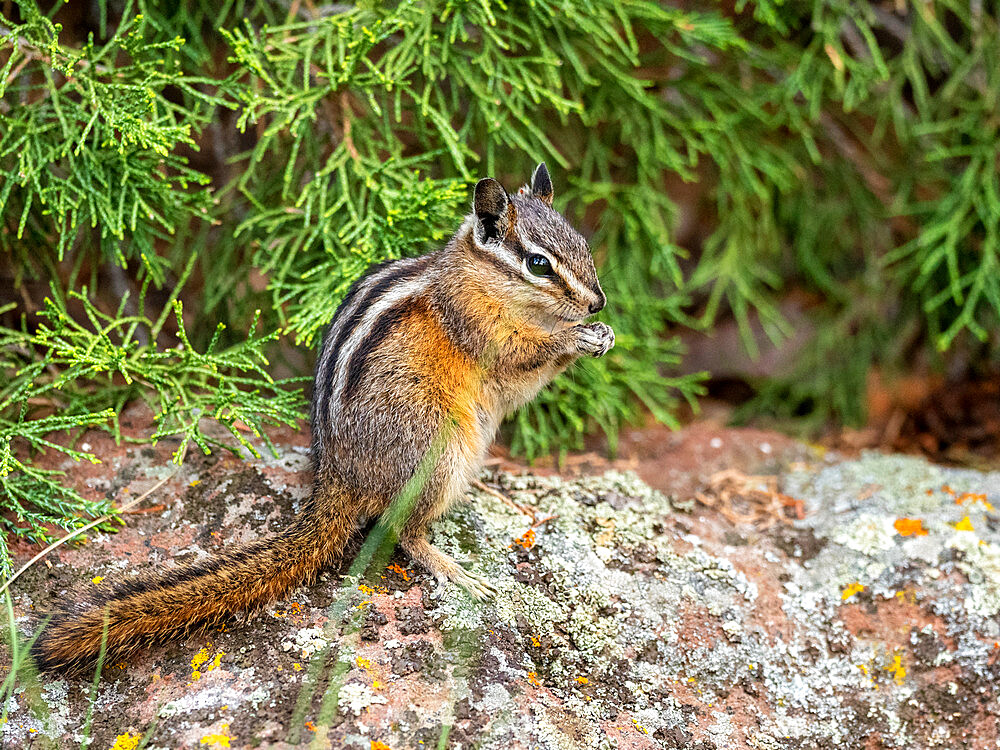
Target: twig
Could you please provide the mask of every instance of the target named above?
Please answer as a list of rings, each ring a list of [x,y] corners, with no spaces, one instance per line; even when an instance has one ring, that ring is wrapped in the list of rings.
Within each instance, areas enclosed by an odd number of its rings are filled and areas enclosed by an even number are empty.
[[[534,521],[535,515],[533,510],[525,506],[519,504],[509,498],[502,493],[479,480],[475,479],[472,483],[474,487],[495,497],[505,504],[515,509],[520,513],[529,517]]]
[[[789,524],[793,518],[800,520],[806,516],[804,502],[780,492],[777,486],[777,476],[748,476],[736,470],[730,469],[718,472],[709,477],[706,488],[695,493],[695,499],[702,504],[715,510],[734,524],[756,524],[759,530],[766,530],[779,522]]]
[[[360,161],[360,155],[355,146],[351,135],[352,121],[352,117],[353,111],[350,104],[349,94],[345,91],[341,93],[340,100],[342,120],[342,138],[346,149],[354,161]]]
[[[546,517],[539,520],[534,521],[531,527],[532,529],[536,528],[549,521],[558,518],[558,515],[551,515]]]
[[[125,510],[119,511],[123,514],[139,514],[160,512],[166,509],[166,505],[162,503],[145,508],[130,510]]]

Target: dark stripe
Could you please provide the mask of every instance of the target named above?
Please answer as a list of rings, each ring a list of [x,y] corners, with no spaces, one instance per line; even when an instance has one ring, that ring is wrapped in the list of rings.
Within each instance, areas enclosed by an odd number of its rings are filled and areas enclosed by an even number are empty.
[[[329,339],[336,327],[337,323],[361,289],[364,281],[372,275],[393,261],[385,261],[380,263],[370,265],[351,285],[338,306],[333,317],[325,329],[320,350],[320,355],[316,363],[314,377],[311,416],[311,423],[313,427],[313,435],[314,453],[319,433],[327,430],[327,405],[329,397],[329,383],[319,383],[319,377],[324,365],[329,359],[330,352],[328,350]]]
[[[507,247],[513,251],[522,261],[529,255],[534,254],[529,252],[519,240],[515,239],[507,243]],[[556,281],[561,286],[568,296],[572,294],[572,290],[568,283],[559,273],[546,277]],[[553,255],[552,251],[546,248],[546,251]],[[541,247],[545,247],[540,243],[536,242]]]
[[[337,329],[337,324],[361,289],[364,281],[382,270],[398,263],[398,268],[389,271],[370,289],[354,311],[341,325],[333,345],[321,358],[316,370],[318,376],[322,363],[328,362],[327,377],[322,383],[317,379],[314,384],[313,409],[313,424],[318,426],[317,434],[328,432],[329,399],[337,370],[337,362],[342,346],[363,319],[365,311],[396,281],[407,280],[423,271],[427,264],[427,255],[411,263],[395,260],[374,264],[358,279],[354,282],[342,301],[328,327],[327,337]],[[317,446],[314,434],[314,450]]]
[[[572,290],[568,283],[562,275],[558,272],[553,275],[546,277],[557,282],[557,285],[563,289],[565,296],[572,298],[573,294]]]
[[[341,327],[333,348],[330,354],[332,358],[331,363],[335,368],[340,350],[346,341],[361,322],[368,308],[377,301],[388,288],[398,282],[407,281],[421,273],[426,267],[428,263],[428,256],[424,256],[410,264],[400,264],[400,267],[388,272],[374,284],[354,311]]]
[[[521,242],[515,238],[509,242],[504,244],[511,250],[523,261],[529,254],[527,250]]]
[[[567,355],[555,356],[551,345],[542,345],[531,359],[525,361],[518,369],[522,372],[528,372],[536,370],[548,364],[557,364]],[[569,355],[572,360],[574,355]]]
[[[253,541],[232,552],[223,552],[207,559],[187,564],[175,569],[155,570],[114,584],[110,591],[96,593],[90,602],[91,606],[102,606],[106,603],[149,592],[164,592],[172,588],[201,578],[212,577],[224,570],[229,570],[265,556],[273,549],[284,542],[283,534],[275,537],[267,537]]]
[[[417,306],[417,298],[410,297],[401,301],[384,312],[377,318],[369,332],[359,343],[352,355],[348,367],[341,400],[347,400],[354,389],[360,381],[365,366],[370,356],[409,312],[415,310]]]

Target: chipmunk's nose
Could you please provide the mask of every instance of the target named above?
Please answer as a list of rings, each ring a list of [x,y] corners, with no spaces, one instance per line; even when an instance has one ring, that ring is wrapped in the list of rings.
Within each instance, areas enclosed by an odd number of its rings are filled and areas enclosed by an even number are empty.
[[[606,304],[606,297],[602,291],[598,290],[597,295],[597,299],[592,303],[590,305],[588,309],[590,314],[595,314],[604,308]]]

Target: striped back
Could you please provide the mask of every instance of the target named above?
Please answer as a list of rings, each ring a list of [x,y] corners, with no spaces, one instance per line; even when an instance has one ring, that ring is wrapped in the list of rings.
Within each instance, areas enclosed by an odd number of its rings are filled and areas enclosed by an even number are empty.
[[[373,265],[351,286],[337,310],[325,334],[316,365],[312,412],[314,459],[322,448],[323,435],[328,435],[337,418],[344,394],[355,388],[365,359],[377,345],[409,300],[429,291],[433,280],[425,272],[432,256],[395,260]]]

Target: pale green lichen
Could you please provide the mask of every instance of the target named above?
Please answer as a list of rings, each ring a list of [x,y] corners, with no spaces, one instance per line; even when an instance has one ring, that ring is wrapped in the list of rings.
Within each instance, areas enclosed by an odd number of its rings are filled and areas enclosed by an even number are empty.
[[[311,603],[345,586],[334,577],[298,594],[304,620],[267,618],[258,626],[223,634],[227,676],[208,686],[158,685],[170,701],[161,711],[156,743],[167,748],[194,741],[226,711],[247,726],[260,726],[258,716],[283,715],[306,672],[291,672],[289,654],[318,656],[327,644],[335,649],[331,670],[383,648],[380,669],[389,669],[416,641],[424,641],[428,674],[388,675],[389,690],[399,680],[426,680],[442,686],[452,705],[369,711],[387,692],[350,672],[337,697],[345,745],[362,746],[376,735],[390,747],[411,746],[418,730],[446,720],[459,726],[454,703],[466,700],[478,722],[474,741],[486,750],[520,742],[541,748],[612,747],[605,727],[619,724],[667,748],[693,731],[706,750],[853,747],[874,736],[886,747],[949,746],[951,719],[934,717],[918,687],[927,670],[912,668],[918,644],[945,643],[919,667],[945,666],[954,674],[952,698],[974,715],[980,709],[972,690],[988,685],[1000,600],[1000,542],[995,515],[982,503],[956,505],[955,496],[965,491],[1000,496],[1000,475],[942,469],[915,459],[866,455],[857,461],[831,462],[783,477],[781,491],[802,501],[808,514],[793,530],[811,550],[800,558],[782,553],[772,534],[747,533],[754,546],[740,551],[698,536],[671,499],[622,472],[576,480],[504,475],[490,478],[515,500],[536,510],[536,519],[556,516],[537,527],[531,550],[511,544],[532,525],[532,520],[487,494],[473,491],[473,501],[434,524],[434,542],[492,580],[499,593],[494,601],[481,605],[452,584],[426,606],[431,632],[371,642],[324,619],[331,610]],[[934,617],[934,623],[912,628],[906,650],[844,627],[845,612],[868,613],[895,598]],[[22,746],[29,721],[42,725],[18,693],[3,737],[12,746]],[[113,713],[132,707],[124,688],[101,689],[98,705]],[[900,517],[920,519],[927,535],[902,537],[893,524]],[[47,681],[49,715],[74,704]],[[193,642],[179,660],[158,656],[159,664],[187,667]],[[922,711],[924,726],[906,721],[906,712]],[[845,600],[842,592],[849,583],[864,587]],[[754,562],[744,574],[729,558]],[[278,457],[279,465],[301,468],[301,461]],[[378,608],[392,607],[392,599],[381,598]]]

